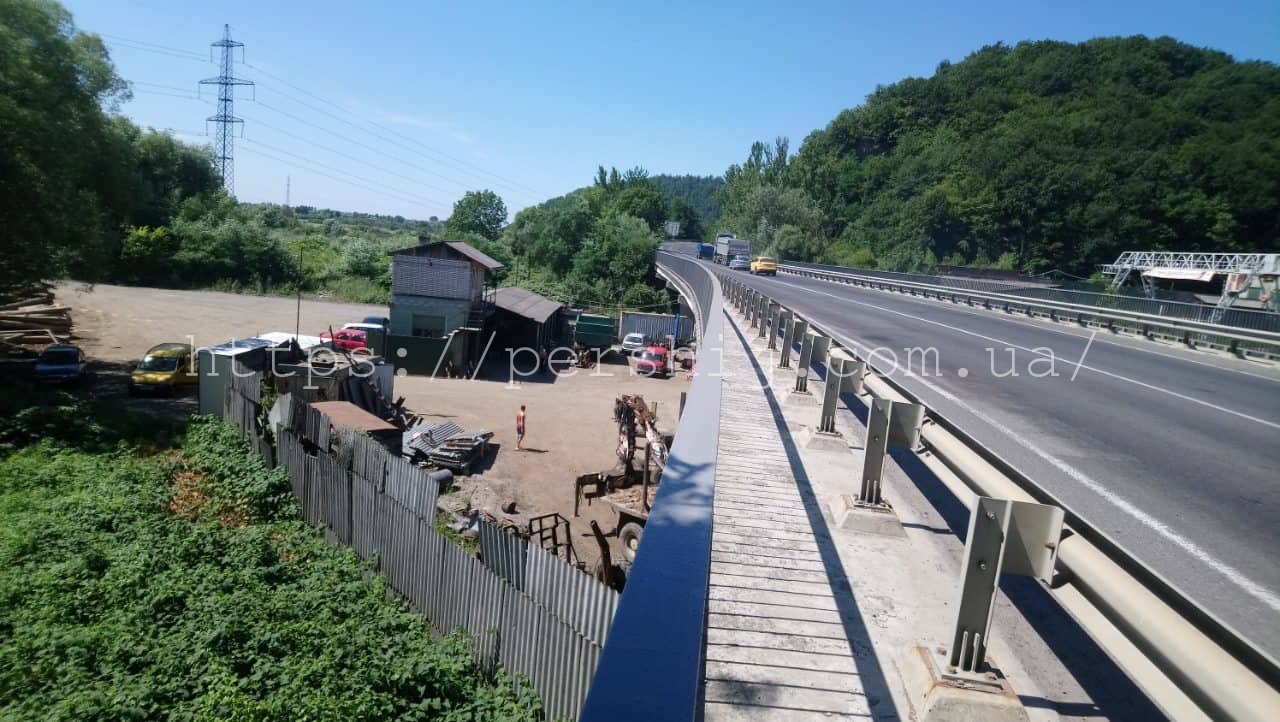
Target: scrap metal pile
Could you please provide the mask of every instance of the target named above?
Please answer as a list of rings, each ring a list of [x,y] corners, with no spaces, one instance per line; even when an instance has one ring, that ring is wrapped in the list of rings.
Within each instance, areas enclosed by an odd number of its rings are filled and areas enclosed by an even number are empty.
[[[659,470],[665,468],[667,448],[661,433],[657,430],[657,421],[656,410],[647,406],[643,397],[636,395],[623,395],[615,401],[614,418],[619,427],[617,455],[626,470],[631,468],[635,452],[646,447]]]
[[[474,432],[465,431],[452,421],[431,425],[420,419],[406,430],[403,436],[403,454],[412,460],[426,462],[429,466],[448,469],[460,474],[469,474],[474,465],[487,454],[489,440],[494,436],[492,432],[485,430]]]

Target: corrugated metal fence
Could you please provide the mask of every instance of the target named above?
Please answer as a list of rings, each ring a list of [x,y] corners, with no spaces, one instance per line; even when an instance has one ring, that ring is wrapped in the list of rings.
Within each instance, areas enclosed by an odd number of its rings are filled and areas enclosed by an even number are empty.
[[[624,311],[621,315],[618,338],[623,339],[629,333],[642,333],[648,341],[666,341],[669,337],[674,336],[676,345],[686,345],[695,338],[694,320],[687,316],[680,316],[677,330],[676,317],[672,314],[655,314]]]
[[[480,537],[484,561],[467,554],[435,529],[437,487],[427,478],[427,471],[391,454],[366,435],[344,431],[329,438],[327,418],[295,399],[295,411],[277,435],[278,454],[307,523],[325,524],[332,539],[348,544],[363,558],[371,560],[392,586],[442,634],[464,628],[474,641],[476,661],[488,670],[499,664],[511,675],[523,675],[541,695],[547,717],[578,717],[614,616],[619,594],[544,550],[481,521]],[[260,438],[257,405],[235,390],[228,392],[228,405],[241,411],[227,417],[248,436]]]

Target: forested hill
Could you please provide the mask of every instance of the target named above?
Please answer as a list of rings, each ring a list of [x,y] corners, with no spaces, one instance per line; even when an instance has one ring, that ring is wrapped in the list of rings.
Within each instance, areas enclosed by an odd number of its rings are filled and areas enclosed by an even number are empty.
[[[917,269],[939,263],[995,265],[1038,272],[1056,268],[1083,275],[1127,249],[1276,250],[1280,236],[1280,67],[1266,62],[1237,62],[1224,53],[1192,47],[1169,38],[1138,37],[1097,39],[1078,44],[1048,41],[984,47],[957,64],[943,62],[931,78],[911,78],[877,89],[863,105],[841,112],[825,129],[813,132],[793,157],[782,140],[772,148],[758,143],[745,164],[730,167],[722,197],[727,228],[770,242],[784,256]]]
[[[716,191],[725,184],[723,178],[717,176],[671,175],[662,174],[650,176],[650,180],[670,199],[680,198],[685,200],[697,211],[704,227],[712,227],[719,221],[721,214],[720,202],[716,197]]]

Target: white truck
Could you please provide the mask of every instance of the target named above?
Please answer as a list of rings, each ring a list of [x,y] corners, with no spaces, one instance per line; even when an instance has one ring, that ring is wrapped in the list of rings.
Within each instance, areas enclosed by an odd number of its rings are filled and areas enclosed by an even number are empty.
[[[728,233],[722,233],[716,235],[714,263],[727,265],[731,259],[737,256],[749,256],[750,250],[749,240],[739,239]]]

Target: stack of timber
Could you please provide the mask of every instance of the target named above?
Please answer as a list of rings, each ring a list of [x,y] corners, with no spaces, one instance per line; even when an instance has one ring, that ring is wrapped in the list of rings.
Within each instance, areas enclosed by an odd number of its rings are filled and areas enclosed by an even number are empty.
[[[71,335],[72,323],[69,307],[55,303],[52,285],[41,283],[0,293],[0,340],[17,345],[43,345],[64,341]]]

